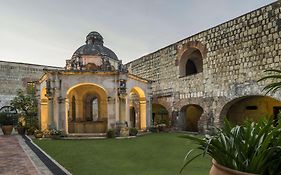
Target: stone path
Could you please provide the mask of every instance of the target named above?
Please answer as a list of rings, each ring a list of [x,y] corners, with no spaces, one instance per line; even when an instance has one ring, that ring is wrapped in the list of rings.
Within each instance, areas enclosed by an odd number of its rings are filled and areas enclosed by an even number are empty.
[[[25,143],[21,136],[17,135],[6,136],[0,135],[0,175],[50,175],[52,174],[49,170],[40,160],[30,149]]]
[[[20,145],[17,138],[14,136],[0,136],[0,174],[7,175],[15,175],[19,174],[24,175],[35,175],[39,174],[39,173],[33,164]]]

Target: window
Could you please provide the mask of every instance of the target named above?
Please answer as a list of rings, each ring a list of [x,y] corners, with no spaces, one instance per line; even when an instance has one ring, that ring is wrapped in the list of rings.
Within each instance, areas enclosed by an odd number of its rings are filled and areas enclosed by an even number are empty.
[[[180,76],[181,77],[183,77],[197,74],[198,73],[203,72],[203,60],[201,52],[198,49],[192,48],[188,49],[183,53],[183,54],[180,60],[179,66]]]
[[[197,70],[197,69],[194,63],[192,62],[194,61],[188,60],[187,59],[186,68],[186,76],[198,73]]]

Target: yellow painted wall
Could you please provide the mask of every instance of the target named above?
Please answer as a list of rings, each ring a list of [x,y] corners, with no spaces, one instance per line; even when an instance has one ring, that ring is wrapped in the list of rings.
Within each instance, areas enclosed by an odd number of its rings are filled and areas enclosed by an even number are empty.
[[[46,88],[43,88],[41,91],[40,107],[40,120],[41,130],[43,130],[47,129],[48,125],[48,98],[45,96],[46,92]]]
[[[186,120],[187,130],[190,131],[197,132],[198,130],[198,121],[200,118],[203,112],[203,110],[199,107],[194,105],[190,105],[186,107],[185,116],[186,116]]]
[[[242,124],[244,120],[248,119],[247,118],[257,121],[262,117],[270,118],[268,117],[272,115],[273,115],[273,107],[276,106],[281,106],[281,102],[269,97],[255,96],[251,97],[247,97],[238,101],[231,106],[228,111],[226,117],[232,122],[236,124]],[[245,108],[248,106],[257,106],[257,110],[249,110]]]

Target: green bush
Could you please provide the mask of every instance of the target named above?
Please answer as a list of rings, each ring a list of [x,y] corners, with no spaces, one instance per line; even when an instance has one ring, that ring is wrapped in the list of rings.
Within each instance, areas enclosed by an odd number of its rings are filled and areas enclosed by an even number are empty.
[[[139,131],[135,128],[130,128],[129,131],[129,135],[132,136],[136,136],[138,132]]]
[[[218,129],[215,135],[211,136],[207,135],[204,138],[200,138],[192,136],[184,136],[187,138],[195,141],[199,144],[198,149],[202,150],[202,152],[192,157],[191,156],[193,150],[189,151],[186,156],[184,165],[181,170],[196,158],[200,156],[208,154],[215,159],[217,163],[226,167],[236,170],[244,172],[257,174],[276,175],[281,175],[281,163],[280,159],[281,155],[281,126],[280,122],[275,128],[273,120],[266,121],[262,120],[258,122],[245,122],[243,126],[234,126],[225,120],[223,129]]]
[[[14,118],[7,113],[2,113],[4,112],[0,113],[0,125],[13,125],[14,124],[13,119]]]
[[[107,132],[107,138],[115,138],[115,131],[113,129],[109,129]]]

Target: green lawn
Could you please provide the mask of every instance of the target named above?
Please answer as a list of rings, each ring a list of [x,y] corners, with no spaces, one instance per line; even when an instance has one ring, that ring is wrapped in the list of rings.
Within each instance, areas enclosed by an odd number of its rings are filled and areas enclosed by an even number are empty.
[[[93,140],[34,140],[34,142],[72,173],[75,175],[137,175],[176,175],[180,169],[182,165],[184,157],[188,150],[196,146],[189,140],[179,137],[184,134],[166,133],[160,134],[153,134],[131,139],[125,139],[119,140],[115,139]],[[200,157],[186,168],[182,174],[187,175],[207,175],[211,165],[211,161],[210,157]]]

